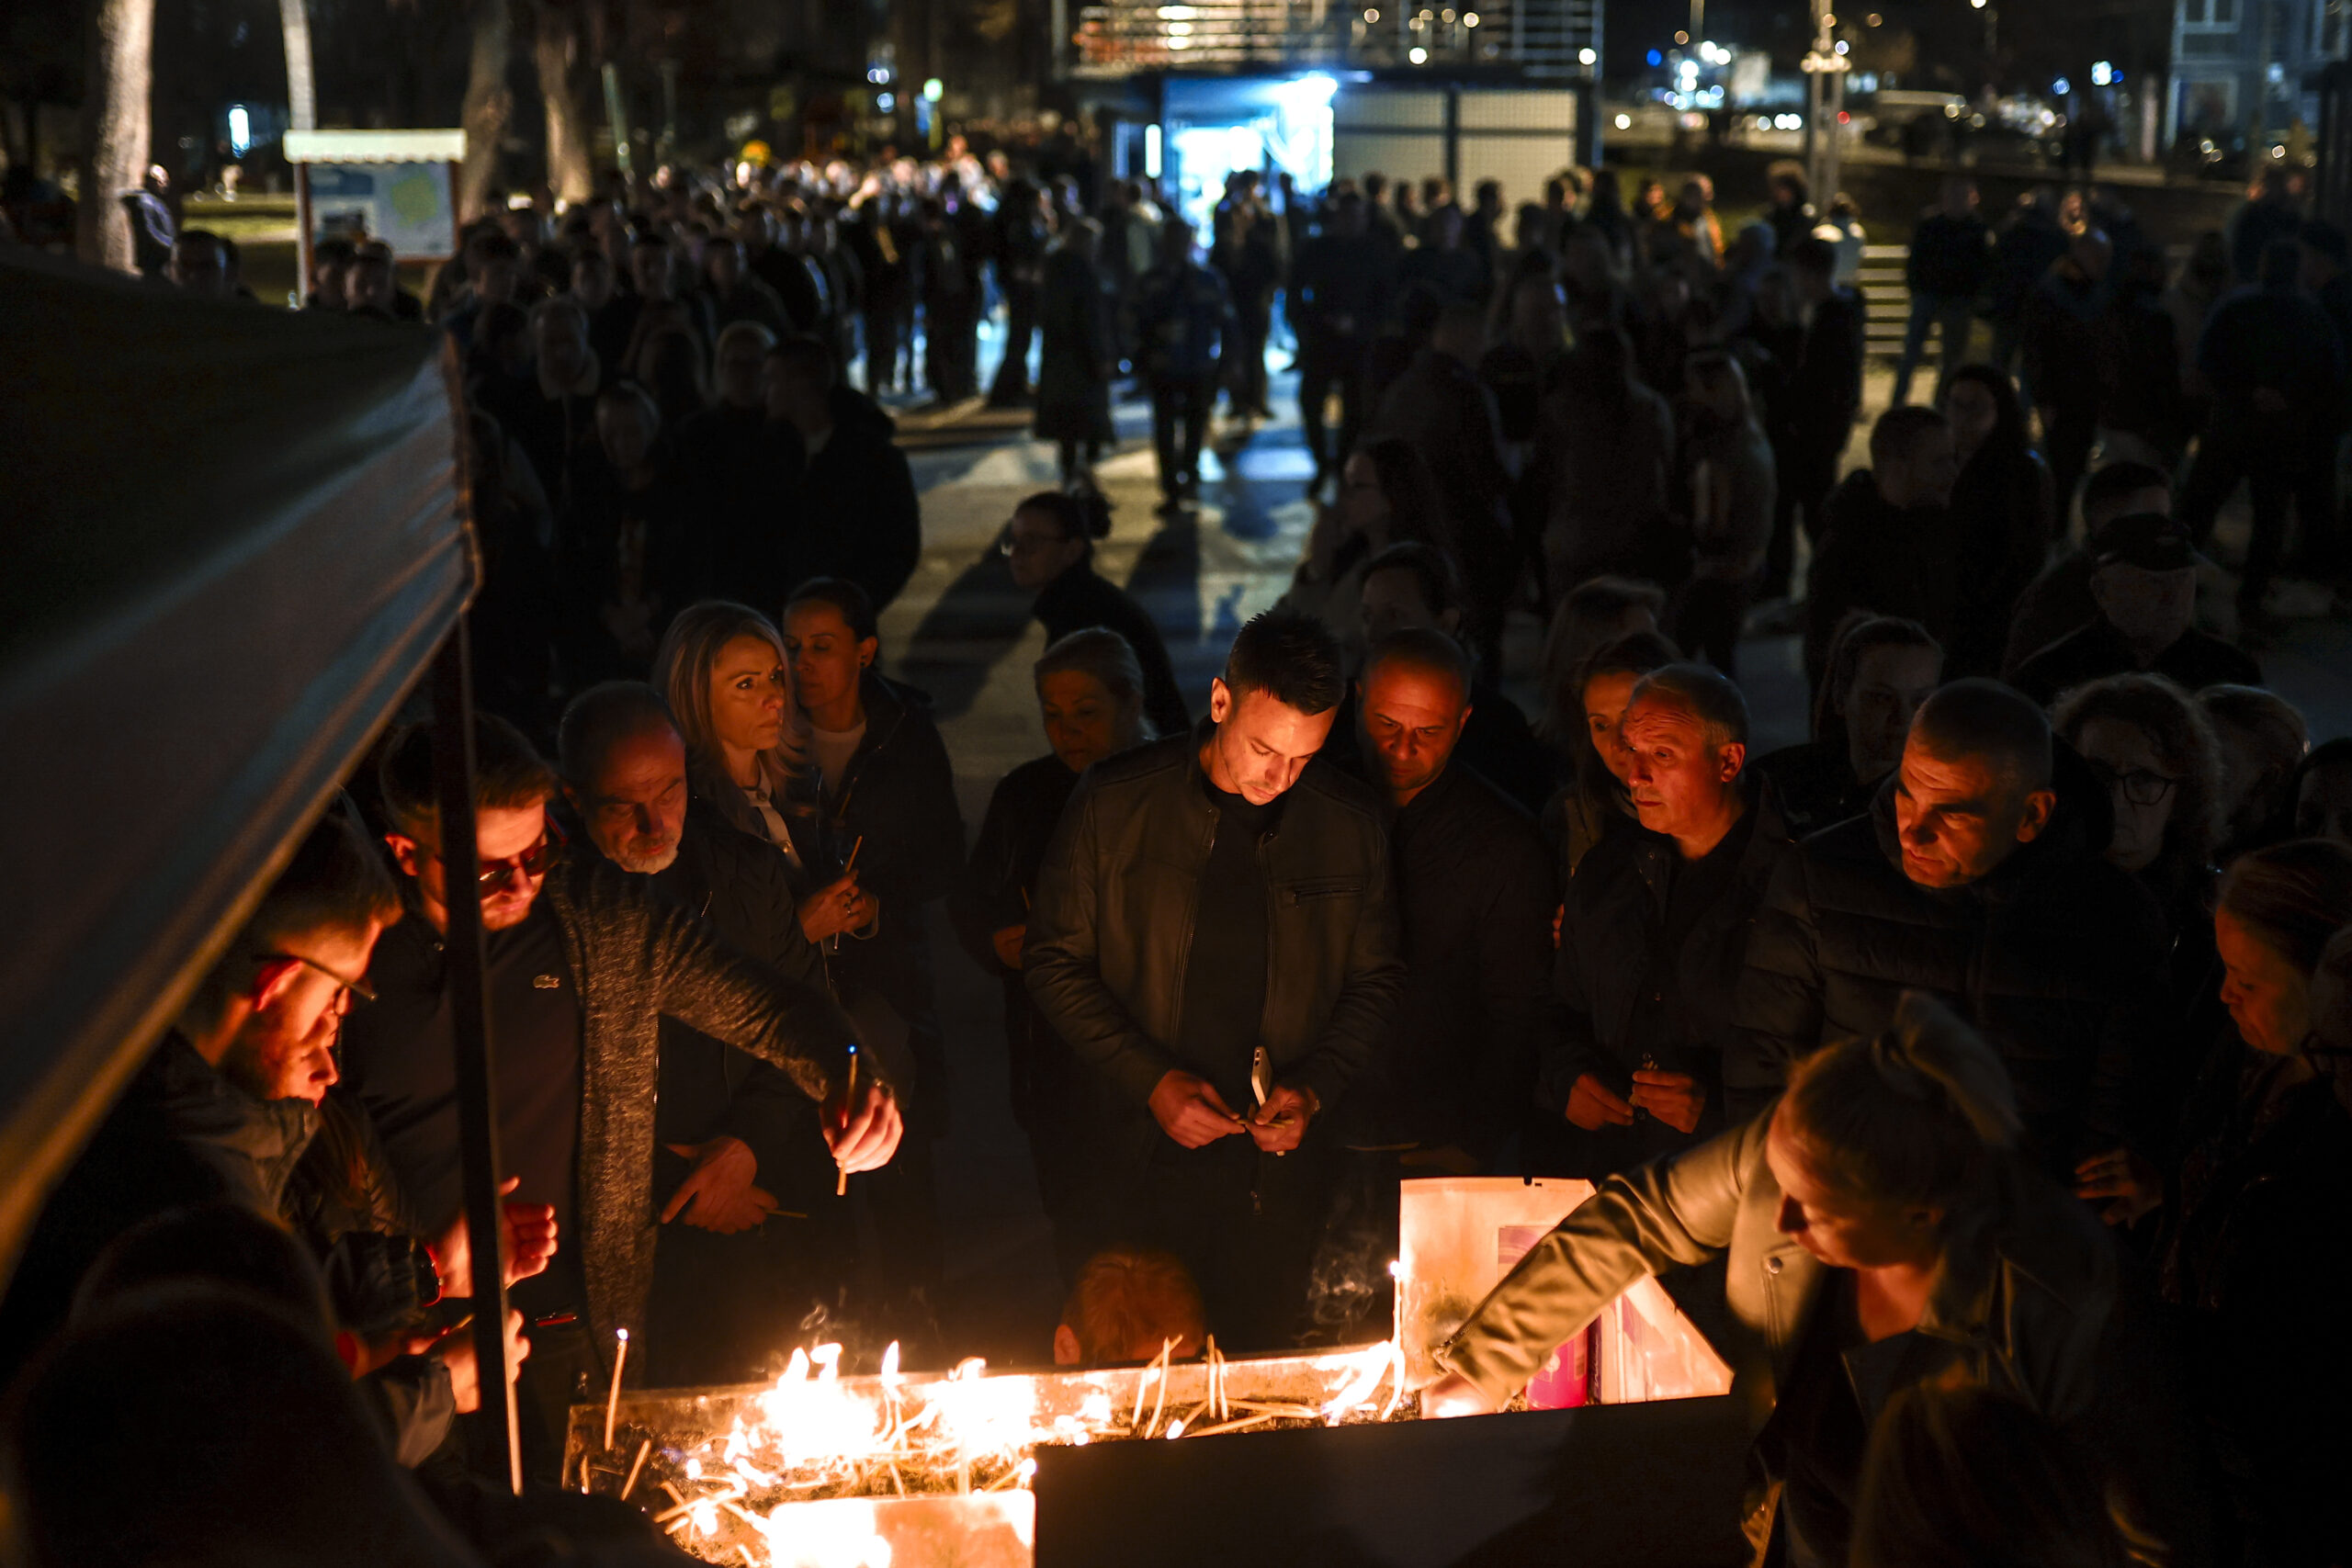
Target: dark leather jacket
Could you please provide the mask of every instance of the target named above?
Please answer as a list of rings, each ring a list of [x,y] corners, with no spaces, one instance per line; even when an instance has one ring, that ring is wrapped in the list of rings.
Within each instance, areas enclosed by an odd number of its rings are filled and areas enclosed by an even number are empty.
[[[1774,792],[1761,778],[1747,781],[1747,820],[1736,866],[1711,905],[1690,919],[1678,945],[1668,951],[1669,902],[1679,869],[1674,840],[1636,828],[1605,836],[1580,863],[1566,888],[1560,943],[1554,973],[1561,1016],[1560,1039],[1546,1057],[1538,1090],[1544,1112],[1559,1119],[1578,1077],[1592,1073],[1621,1096],[1629,1090],[1632,1073],[1648,1065],[1696,1076],[1706,1088],[1706,1101],[1696,1133],[1686,1136],[1651,1117],[1586,1139],[1603,1170],[1683,1147],[1724,1127],[1722,1057],[1738,1041],[1734,1005],[1756,918],[1780,863],[1795,856]]]
[[[1025,979],[1046,1020],[1133,1113],[1134,1147],[1148,1147],[1151,1128],[1146,1102],[1163,1076],[1172,1068],[1199,881],[1215,840],[1218,814],[1204,790],[1199,751],[1208,726],[1096,763],[1080,782],[1046,852],[1027,935]],[[1385,823],[1370,792],[1319,758],[1307,765],[1258,849],[1271,891],[1265,1006],[1260,1037],[1282,1082],[1311,1090],[1328,1113],[1380,1045],[1397,1005],[1403,983]]]

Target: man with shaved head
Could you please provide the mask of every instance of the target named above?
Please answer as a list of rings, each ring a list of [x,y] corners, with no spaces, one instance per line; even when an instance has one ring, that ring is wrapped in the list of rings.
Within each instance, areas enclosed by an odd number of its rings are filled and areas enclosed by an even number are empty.
[[[1753,920],[1780,863],[1793,853],[1776,801],[1747,768],[1749,715],[1736,685],[1706,665],[1674,663],[1636,683],[1620,731],[1631,758],[1625,780],[1643,831],[1607,834],[1578,865],[1566,897],[1554,983],[1566,1026],[1544,1065],[1539,1099],[1558,1122],[1559,1173],[1597,1178],[1697,1142],[1726,1124],[1721,1064],[1735,1033],[1731,1010]]]
[[[1987,1037],[2010,1068],[2031,1153],[2063,1180],[2081,1156],[2110,1149],[2138,1129],[2125,1124],[2135,1064],[2163,1044],[2163,921],[2149,894],[2104,861],[2105,817],[2087,772],[2057,753],[2042,712],[2011,687],[1972,678],[1939,688],[1916,713],[1900,765],[1862,816],[1813,836],[1776,878],[1750,942],[1736,1011],[1745,1039],[1724,1068],[1733,1104],[1758,1108],[1776,1092],[1789,1063],[1824,1043],[1885,1029],[1905,989],[1936,992]]]
[[[1404,627],[1375,638],[1357,682],[1357,759],[1389,809],[1388,846],[1396,884],[1405,980],[1397,1012],[1365,1070],[1335,1112],[1343,1174],[1326,1263],[1355,1278],[1381,1280],[1383,1265],[1396,1255],[1398,1178],[1485,1171],[1521,1122],[1534,1083],[1550,956],[1548,923],[1556,899],[1552,865],[1530,814],[1455,755],[1471,712],[1472,661],[1455,638],[1433,627]],[[1368,1302],[1369,1316],[1363,1327],[1387,1313],[1385,1298]]]

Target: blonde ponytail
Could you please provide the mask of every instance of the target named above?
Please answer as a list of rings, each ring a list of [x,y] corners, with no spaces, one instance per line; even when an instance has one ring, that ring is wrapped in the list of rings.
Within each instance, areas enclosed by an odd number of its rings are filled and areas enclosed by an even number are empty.
[[[1957,1212],[1975,1207],[1991,1195],[1993,1177],[2017,1150],[2021,1126],[2007,1069],[1984,1039],[1933,997],[1907,991],[1890,1027],[1873,1037],[1834,1043],[1794,1066],[1781,1111],[1822,1176],[1857,1196]]]

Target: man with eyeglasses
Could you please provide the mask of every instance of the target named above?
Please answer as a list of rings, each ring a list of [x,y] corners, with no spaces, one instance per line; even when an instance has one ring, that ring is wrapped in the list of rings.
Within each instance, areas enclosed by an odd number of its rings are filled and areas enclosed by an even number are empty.
[[[356,826],[338,807],[313,827],[243,929],[197,988],[45,1207],[0,1312],[0,1378],[62,1323],[84,1272],[107,1244],[142,1220],[173,1209],[224,1200],[293,1226],[324,1254],[338,1316],[345,1329],[384,1306],[382,1291],[349,1290],[322,1238],[299,1222],[298,1171],[322,1124],[321,1103],[338,1077],[334,1046],[380,933],[402,913],[391,879]],[[389,1398],[405,1462],[414,1462],[436,1444],[452,1411],[447,1374],[413,1359],[373,1389]],[[354,1348],[355,1371],[380,1371],[407,1337],[399,1334],[363,1355]],[[523,1270],[543,1262],[553,1234],[532,1225],[536,1240],[516,1235]],[[447,1235],[431,1250],[458,1273]],[[450,1346],[464,1362],[471,1387],[469,1346]]]
[[[2098,617],[2026,660],[2009,675],[2009,682],[2046,707],[2063,692],[2109,675],[2136,672],[2162,675],[2189,692],[2218,684],[2262,685],[2262,671],[2251,655],[2194,626],[2197,558],[2187,524],[2157,513],[2117,517],[2095,531],[2088,547],[2096,565],[2090,582]]]
[[[779,1345],[779,1325],[798,1322],[815,1303],[836,1303],[855,1256],[854,1216],[834,1200],[838,1176],[813,1108],[784,1071],[671,1018],[661,1022],[655,1194],[662,1230],[655,1264],[647,1375],[680,1386],[735,1382],[758,1377]],[[565,708],[557,737],[565,798],[581,821],[586,844],[670,903],[696,914],[729,946],[796,985],[824,987],[823,957],[804,933],[786,863],[767,841],[737,830],[709,801],[690,801],[685,746],[662,699],[643,682],[608,682],[579,694]]]
[[[856,1172],[887,1164],[899,1139],[899,1113],[888,1085],[862,1071],[853,1096],[846,1081],[853,1027],[825,994],[790,985],[722,946],[695,915],[658,902],[639,880],[596,854],[563,856],[546,813],[556,774],[510,724],[481,715],[475,727],[477,860],[469,886],[453,875],[439,845],[431,732],[420,724],[391,739],[378,772],[389,843],[405,878],[413,914],[380,947],[368,976],[379,999],[353,1016],[344,1044],[351,1091],[366,1108],[413,1208],[429,1226],[461,1208],[453,1026],[442,934],[454,887],[481,902],[503,1168],[519,1180],[518,1198],[553,1205],[566,1245],[548,1271],[518,1286],[512,1299],[532,1325],[533,1352],[521,1379],[526,1466],[535,1476],[556,1479],[570,1404],[603,1386],[619,1328],[643,1346],[628,1366],[645,1367],[647,1316],[659,1228],[653,1185],[659,1038],[664,1015],[780,1066],[820,1110],[825,1141],[842,1168]]]

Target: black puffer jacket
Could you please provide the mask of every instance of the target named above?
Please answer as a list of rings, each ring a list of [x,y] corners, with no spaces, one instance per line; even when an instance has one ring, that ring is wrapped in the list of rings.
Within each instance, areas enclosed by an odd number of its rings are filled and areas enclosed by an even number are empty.
[[[2030,1150],[2061,1180],[2070,1180],[2075,1159],[2141,1131],[2127,1124],[2136,1064],[2165,1036],[2162,912],[2138,882],[2101,860],[2107,818],[2080,804],[2065,773],[2051,827],[1975,883],[1944,891],[1919,888],[1904,874],[1894,820],[1894,777],[1882,786],[1868,814],[1816,834],[1779,871],[1749,943],[1736,1010],[1745,1046],[1724,1063],[1733,1115],[1770,1100],[1793,1059],[1826,1043],[1887,1028],[1904,989],[1927,990],[1949,1003],[1995,1045],[2011,1071]]]
[[[1174,1056],[1200,877],[1216,839],[1217,811],[1204,790],[1199,751],[1206,726],[1095,764],[1083,778],[1048,848],[1028,930],[1026,983],[1047,1021],[1126,1110],[1116,1137],[1139,1155],[1157,1133],[1146,1103],[1162,1076],[1182,1065]],[[1317,759],[1283,797],[1280,821],[1258,848],[1271,893],[1265,1004],[1260,1038],[1283,1082],[1309,1089],[1329,1111],[1380,1048],[1403,986],[1385,825],[1369,791]]]

